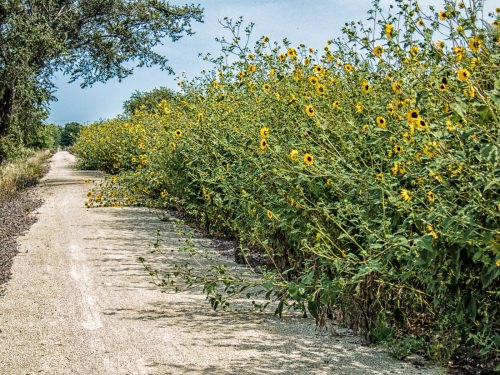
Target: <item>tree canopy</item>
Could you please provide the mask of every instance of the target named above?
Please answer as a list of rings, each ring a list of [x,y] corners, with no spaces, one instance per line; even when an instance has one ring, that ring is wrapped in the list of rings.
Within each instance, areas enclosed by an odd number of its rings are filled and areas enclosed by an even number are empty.
[[[53,90],[52,78],[56,72],[62,72],[70,77],[70,81],[81,80],[82,87],[105,81],[115,77],[122,79],[133,73],[133,68],[156,65],[171,72],[167,59],[153,49],[167,39],[175,41],[183,36],[192,34],[191,25],[193,21],[202,21],[202,10],[199,6],[191,5],[176,6],[162,0],[0,0],[0,162],[2,158],[3,144],[7,142],[22,142],[26,135],[46,117]]]
[[[160,113],[164,110],[161,106],[162,102],[166,100],[171,101],[178,97],[178,94],[172,90],[166,87],[160,87],[152,90],[148,92],[142,92],[138,91],[134,92],[130,98],[123,103],[123,107],[125,115],[129,116],[133,114],[136,110],[143,110],[149,113]]]

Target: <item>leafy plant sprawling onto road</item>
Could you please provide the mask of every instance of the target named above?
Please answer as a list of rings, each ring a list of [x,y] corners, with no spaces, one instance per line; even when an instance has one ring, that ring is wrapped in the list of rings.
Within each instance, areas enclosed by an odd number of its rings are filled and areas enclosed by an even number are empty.
[[[390,14],[385,14],[375,0],[366,25],[360,22],[345,24],[342,38],[328,41],[322,51],[272,41],[264,35],[249,49],[252,25],[244,28],[242,21],[224,20],[230,39],[221,38],[222,56],[212,60],[217,68],[191,81],[179,80],[181,92],[136,97],[141,102],[130,115],[84,128],[77,145],[82,166],[101,169],[114,174],[103,189],[91,189],[87,206],[131,204],[180,207],[204,224],[208,231],[237,237],[244,249],[262,250],[267,268],[261,291],[278,302],[277,313],[287,306],[301,308],[321,321],[331,312],[344,322],[364,332],[369,341],[388,342],[399,356],[418,350],[443,364],[461,348],[468,347],[490,365],[497,363],[500,343],[499,329],[500,219],[499,155],[500,47],[499,11],[486,17],[482,1],[474,0],[467,4],[447,0],[442,7],[423,10],[415,2],[398,1]],[[219,267],[204,282],[206,291],[215,307],[233,292],[252,292],[229,277],[227,268]]]

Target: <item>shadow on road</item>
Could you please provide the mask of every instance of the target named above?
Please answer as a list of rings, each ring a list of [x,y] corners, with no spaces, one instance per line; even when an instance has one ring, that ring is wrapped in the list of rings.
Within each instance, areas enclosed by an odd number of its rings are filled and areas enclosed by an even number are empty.
[[[239,353],[229,367],[222,360],[220,366],[209,363],[205,365],[198,360],[180,365],[177,361],[169,360],[159,365],[168,367],[176,374],[204,373],[249,375],[254,374],[347,374],[351,375],[400,374],[415,374],[424,373],[406,364],[392,360],[380,350],[361,346],[359,338],[346,331],[338,336],[316,332],[313,320],[290,316],[279,319],[271,313],[251,311],[250,302],[242,310],[212,311],[200,290],[196,289],[179,294],[166,294],[155,302],[141,308],[118,308],[102,311],[103,315],[126,321],[148,322],[155,321],[156,328],[174,334],[181,331],[195,339],[184,350],[194,354],[210,350],[216,358],[219,351],[230,350]],[[171,260],[186,256],[174,250],[185,244],[184,238],[173,231],[173,222],[161,222],[156,212],[141,208],[106,208],[94,209],[97,216],[96,223],[100,229],[96,236],[111,246],[101,249],[101,261],[105,264],[104,273],[115,276],[124,273],[135,275],[135,280],[127,285],[118,285],[117,288],[137,288],[138,293],[156,288],[137,260],[139,256],[146,258],[146,262],[161,270],[169,269]],[[157,229],[163,234],[163,249],[168,257],[162,257],[153,251]],[[201,241],[204,246],[211,240],[193,236],[193,241]],[[108,236],[108,232],[121,235]],[[384,367],[377,365],[383,362]]]

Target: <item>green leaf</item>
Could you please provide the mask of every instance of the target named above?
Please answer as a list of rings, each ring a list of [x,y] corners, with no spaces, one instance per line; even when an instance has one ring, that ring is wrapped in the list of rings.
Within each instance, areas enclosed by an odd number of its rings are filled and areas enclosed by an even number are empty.
[[[282,315],[282,314],[284,306],[284,300],[280,300],[280,301],[275,311],[275,315],[278,315],[281,319]]]
[[[500,150],[498,146],[491,144],[487,144],[481,148],[480,153],[482,159],[491,163],[495,163],[500,152]]]
[[[429,251],[433,251],[432,241],[432,237],[429,235],[425,235],[416,241],[416,246],[422,249],[428,250]]]
[[[273,288],[273,284],[274,285],[272,280],[270,280],[266,281],[266,282],[262,284],[262,287],[267,290],[271,290]]]
[[[307,308],[308,310],[315,319],[317,319],[319,318],[318,309],[318,302],[314,301],[310,301],[309,303],[308,301]]]
[[[488,107],[489,106],[483,105],[479,106],[478,105],[477,110],[479,115],[482,121],[485,122],[491,119],[492,117],[492,115]],[[500,103],[500,100],[499,103],[496,103],[497,107]],[[498,98],[500,99],[500,95]]]
[[[498,79],[496,79],[494,85],[494,89],[500,91],[500,78]],[[496,55],[499,57],[500,57],[500,55]]]
[[[451,108],[462,118],[466,116],[466,104],[461,100],[457,98],[456,101],[456,102],[450,104],[450,108]]]
[[[483,289],[485,289],[489,287],[500,275],[500,267],[495,266],[497,265],[493,265],[489,267],[484,266],[482,270],[480,276]]]

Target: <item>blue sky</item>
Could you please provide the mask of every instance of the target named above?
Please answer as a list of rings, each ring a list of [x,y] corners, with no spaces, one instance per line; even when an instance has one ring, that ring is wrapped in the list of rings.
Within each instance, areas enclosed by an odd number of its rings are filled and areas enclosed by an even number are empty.
[[[185,71],[189,79],[197,76],[201,70],[212,68],[199,57],[199,53],[210,53],[218,55],[219,44],[213,39],[225,35],[218,21],[226,16],[235,19],[243,15],[245,22],[255,22],[253,37],[257,38],[266,34],[273,40],[281,40],[286,37],[295,45],[303,43],[309,47],[322,48],[327,40],[338,37],[345,22],[367,18],[366,12],[371,6],[372,0],[274,0],[270,1],[260,0],[194,0],[204,8],[204,23],[196,23],[192,29],[197,33],[190,37],[184,37],[175,43],[168,41],[160,48],[161,53],[167,56],[173,69],[178,73]],[[77,82],[68,85],[68,78],[57,76],[55,82],[58,89],[54,94],[59,100],[51,104],[51,113],[47,121],[61,125],[71,121],[86,123],[113,117],[122,112],[122,103],[136,91],[148,91],[156,87],[165,86],[176,90],[175,76],[154,68],[136,69],[134,74],[121,82],[111,80],[103,84],[99,83],[90,88],[81,89]],[[439,0],[426,0],[419,3],[439,5],[443,2]],[[190,2],[177,0],[170,3],[179,4]],[[382,0],[383,4],[393,3],[389,0]]]

